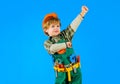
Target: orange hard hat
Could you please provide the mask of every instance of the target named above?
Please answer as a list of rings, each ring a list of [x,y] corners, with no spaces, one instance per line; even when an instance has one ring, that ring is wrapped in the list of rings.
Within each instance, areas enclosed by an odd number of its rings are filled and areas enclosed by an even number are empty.
[[[58,18],[57,14],[55,13],[49,13],[51,14],[47,14],[44,18],[42,24],[42,26],[48,21],[54,18]]]

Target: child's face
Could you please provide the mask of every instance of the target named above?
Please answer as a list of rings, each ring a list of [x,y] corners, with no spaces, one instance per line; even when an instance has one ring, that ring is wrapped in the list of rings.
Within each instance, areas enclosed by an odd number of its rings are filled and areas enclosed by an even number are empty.
[[[49,35],[50,36],[58,36],[56,35],[60,34],[60,24],[58,23],[52,23],[46,31]]]

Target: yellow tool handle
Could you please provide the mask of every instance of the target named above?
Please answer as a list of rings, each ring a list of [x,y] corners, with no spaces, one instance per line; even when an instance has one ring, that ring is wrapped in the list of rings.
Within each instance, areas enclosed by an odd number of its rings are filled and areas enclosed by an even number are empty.
[[[71,81],[71,75],[69,70],[68,73],[68,81]]]

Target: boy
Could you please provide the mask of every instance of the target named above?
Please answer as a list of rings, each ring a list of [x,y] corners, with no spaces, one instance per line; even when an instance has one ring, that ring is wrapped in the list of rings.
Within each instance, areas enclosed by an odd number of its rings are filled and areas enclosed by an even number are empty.
[[[46,42],[45,40],[44,46],[48,52],[48,53],[52,55],[54,63],[54,69],[56,73],[56,77],[55,84],[82,84],[82,78],[80,68],[80,63],[79,56],[76,56],[74,51],[72,47],[72,42],[71,44],[72,38],[73,36],[84,17],[88,10],[89,9],[85,6],[82,6],[82,11],[72,22],[68,27],[68,28],[64,30],[61,32],[60,33],[60,28],[61,24],[59,19],[55,13],[48,14],[44,17],[42,25],[44,33],[49,36],[49,38]]]

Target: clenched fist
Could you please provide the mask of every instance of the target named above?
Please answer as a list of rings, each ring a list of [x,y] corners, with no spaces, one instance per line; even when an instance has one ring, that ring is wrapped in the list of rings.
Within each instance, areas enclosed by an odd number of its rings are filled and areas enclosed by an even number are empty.
[[[88,11],[88,10],[87,6],[82,6],[82,10],[81,15],[83,18],[85,15]]]
[[[66,42],[66,46],[69,48],[73,47],[72,46],[72,43],[70,42]]]

